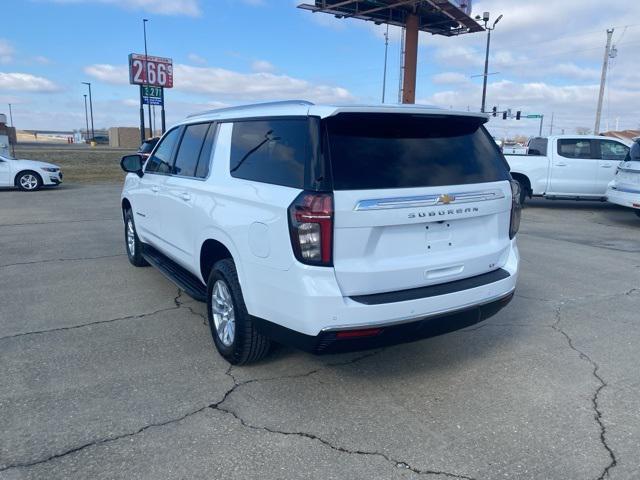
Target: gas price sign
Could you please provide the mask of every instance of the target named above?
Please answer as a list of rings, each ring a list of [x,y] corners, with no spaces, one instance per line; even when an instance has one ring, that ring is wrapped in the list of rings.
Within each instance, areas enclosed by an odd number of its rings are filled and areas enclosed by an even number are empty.
[[[135,54],[133,53],[129,55],[129,66],[130,84],[144,85],[156,87],[169,88],[173,88],[173,70],[172,59],[153,56],[146,56],[143,54]]]

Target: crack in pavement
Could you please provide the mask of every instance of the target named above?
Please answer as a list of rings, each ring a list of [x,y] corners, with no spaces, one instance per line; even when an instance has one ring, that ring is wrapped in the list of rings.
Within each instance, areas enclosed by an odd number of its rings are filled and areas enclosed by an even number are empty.
[[[308,432],[279,430],[264,426],[251,424],[236,412],[223,406],[226,401],[238,388],[252,383],[285,379],[307,377],[315,374],[329,367],[349,365],[381,353],[385,349],[381,349],[354,358],[346,362],[330,363],[318,368],[302,374],[262,379],[255,379],[239,382],[232,373],[233,365],[229,367],[225,373],[233,380],[234,384],[232,388],[227,391],[219,402],[209,405],[210,408],[230,415],[239,421],[241,425],[247,428],[259,431],[264,431],[275,434],[305,438],[315,441],[337,452],[353,455],[379,457],[396,467],[405,469],[419,475],[437,475],[466,480],[475,480],[474,478],[466,475],[453,473],[440,470],[418,469],[403,461],[397,460],[382,452],[362,450],[355,450],[336,445],[317,435]]]
[[[207,317],[203,314],[194,310],[190,305],[186,305],[186,303],[180,300],[184,292],[178,287],[178,293],[174,300],[175,305],[179,308],[183,307],[187,309],[191,314],[200,317],[203,321],[203,325],[208,326],[208,321]]]
[[[63,262],[68,261],[75,261],[94,260],[101,259],[118,257],[127,255],[125,254],[120,254],[104,255],[100,256],[90,257],[65,258],[40,260],[7,264],[0,265],[0,268],[12,267],[13,266],[29,265],[43,263]]]
[[[163,312],[179,309],[181,307],[168,307],[165,308],[146,313],[131,315],[110,319],[100,320],[92,322],[69,326],[49,329],[26,332],[0,337],[0,341],[19,337],[42,334],[61,331],[65,331],[83,328],[89,326],[104,324],[127,320],[137,320]]]
[[[137,435],[153,427],[161,427],[178,422],[204,411],[207,409],[217,409],[224,412],[219,406],[239,387],[251,383],[273,381],[282,379],[299,378],[312,375],[327,367],[349,365],[373,356],[384,350],[378,350],[355,358],[345,362],[329,363],[323,366],[305,373],[295,375],[275,377],[263,379],[252,379],[238,383],[235,378],[231,373],[233,367],[231,364],[225,373],[233,382],[233,386],[224,393],[221,400],[215,403],[206,405],[175,418],[160,422],[150,423],[134,431],[118,435],[95,440],[59,453],[37,460],[6,465],[0,468],[0,472],[20,468],[27,468],[49,462],[78,452],[90,447],[101,445]],[[182,294],[180,290],[174,300],[177,304]],[[167,310],[173,310],[181,307],[177,306]]]
[[[592,376],[600,383],[590,400],[594,411],[594,418],[598,425],[600,430],[600,442],[609,455],[610,460],[608,464],[597,478],[597,480],[602,480],[609,477],[609,471],[617,465],[617,458],[614,452],[607,442],[606,437],[606,427],[603,421],[602,414],[598,401],[600,392],[608,385],[599,373],[599,365],[589,356],[586,353],[575,346],[572,339],[567,332],[560,327],[562,316],[561,311],[564,304],[561,302],[556,309],[556,320],[552,327],[555,331],[559,333],[566,339],[568,346],[578,354],[580,359],[584,360],[592,366]],[[633,288],[624,295],[629,295],[638,289]]]
[[[169,307],[145,313],[131,315],[109,319],[95,321],[81,324],[55,328],[25,332],[0,337],[0,341],[4,340],[33,335],[44,334],[53,332],[73,330],[90,326],[110,323],[128,320],[137,320],[160,313],[168,311],[178,310],[181,308],[185,308],[192,314],[201,318],[206,321],[205,316],[193,310],[193,308],[179,301],[182,295],[182,292],[179,288],[178,294],[174,299],[175,307]]]
[[[420,475],[436,475],[467,480],[476,480],[466,475],[430,469],[423,470],[381,452],[350,449],[336,445],[313,433],[278,430],[264,426],[250,424],[236,412],[223,405],[238,388],[254,383],[300,378],[311,376],[334,366],[346,366],[377,355],[385,349],[381,349],[364,354],[343,362],[328,363],[306,372],[298,374],[238,381],[232,372],[233,368],[231,364],[225,373],[234,383],[223,395],[220,401],[199,408],[172,419],[148,424],[134,431],[115,436],[98,439],[42,459],[29,462],[10,464],[0,468],[0,472],[18,468],[26,468],[45,463],[73,454],[93,446],[97,446],[137,435],[153,427],[161,427],[182,421],[207,409],[217,410],[232,416],[246,428],[265,431],[270,433],[311,439],[335,451],[347,454],[379,457],[399,468],[403,468]],[[609,471],[617,465],[617,457],[606,441],[606,428],[602,420],[602,412],[598,403],[599,394],[608,385],[598,373],[599,365],[574,345],[570,336],[560,327],[562,306],[566,304],[561,301],[556,310],[556,320],[554,324],[543,326],[552,328],[563,336],[571,349],[578,353],[580,358],[587,361],[593,368],[592,374],[600,384],[591,399],[594,412],[594,417],[600,428],[600,440],[611,460],[596,480],[602,480],[609,475]],[[179,288],[174,301],[175,306],[144,314],[134,315],[73,326],[19,334],[0,338],[0,340],[28,335],[75,329],[97,324],[114,322],[122,320],[142,318],[165,311],[176,310],[185,307],[193,314],[206,320],[204,315],[194,311],[181,300],[183,293]],[[617,295],[632,295],[640,289],[634,288]],[[486,324],[466,331],[471,331],[487,326],[502,326],[498,324]],[[522,324],[502,324],[506,326],[530,326]]]

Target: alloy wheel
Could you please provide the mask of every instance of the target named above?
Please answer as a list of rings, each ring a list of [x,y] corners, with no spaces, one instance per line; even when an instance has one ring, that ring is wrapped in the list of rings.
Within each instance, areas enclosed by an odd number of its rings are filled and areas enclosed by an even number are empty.
[[[232,298],[227,283],[221,280],[217,280],[212,290],[211,305],[214,322],[217,335],[222,344],[229,348],[233,344],[235,337],[235,316]]]
[[[32,174],[24,174],[20,179],[20,185],[26,190],[34,190],[38,185],[38,179]]]

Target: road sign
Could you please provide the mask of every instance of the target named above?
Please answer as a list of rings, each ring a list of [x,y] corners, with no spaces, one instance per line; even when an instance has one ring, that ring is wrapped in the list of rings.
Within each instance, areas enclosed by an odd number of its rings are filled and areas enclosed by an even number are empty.
[[[173,88],[173,70],[172,59],[168,58],[151,56],[145,57],[145,54],[135,54],[133,53],[129,55],[129,67],[130,83],[138,85],[146,85],[167,88]],[[147,66],[145,69],[145,63]]]
[[[543,116],[538,114],[535,114],[531,115],[526,115],[526,118],[542,118]]]
[[[147,86],[142,86],[143,104],[163,106],[163,93],[161,87]]]

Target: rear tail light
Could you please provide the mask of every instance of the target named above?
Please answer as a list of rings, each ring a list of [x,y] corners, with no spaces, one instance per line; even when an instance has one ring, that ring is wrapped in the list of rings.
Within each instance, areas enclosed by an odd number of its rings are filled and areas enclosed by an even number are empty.
[[[329,193],[320,193],[302,192],[292,203],[289,208],[289,223],[291,240],[294,253],[298,261],[309,265],[332,266],[333,215],[333,196]]]
[[[511,180],[512,199],[511,212],[509,235],[510,239],[514,238],[519,229],[521,217],[521,212],[522,206],[520,203],[521,188],[520,183],[514,180]]]

